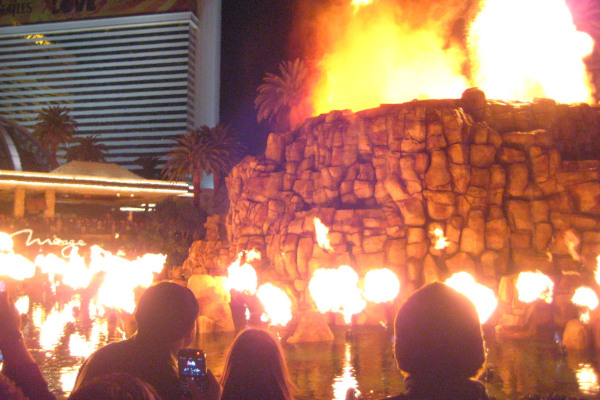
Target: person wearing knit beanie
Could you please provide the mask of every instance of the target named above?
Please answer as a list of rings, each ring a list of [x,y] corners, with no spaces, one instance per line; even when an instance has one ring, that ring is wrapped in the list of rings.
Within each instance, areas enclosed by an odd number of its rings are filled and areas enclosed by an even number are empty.
[[[178,350],[188,346],[193,338],[199,309],[198,303],[192,291],[186,287],[173,282],[161,282],[146,289],[139,299],[135,313],[138,330],[131,338],[118,342],[111,343],[97,350],[84,362],[79,371],[73,391],[84,386],[97,377],[112,373],[121,373],[130,374],[150,384],[164,400],[182,400],[183,393],[179,380],[179,373],[176,356]],[[209,372],[209,384],[219,385],[213,375]]]
[[[483,384],[473,379],[482,368],[485,361],[485,352],[481,327],[476,309],[469,299],[443,283],[435,282],[421,288],[411,295],[398,312],[395,321],[395,357],[399,368],[405,376],[406,394],[390,399],[473,400],[484,400],[488,398]]]

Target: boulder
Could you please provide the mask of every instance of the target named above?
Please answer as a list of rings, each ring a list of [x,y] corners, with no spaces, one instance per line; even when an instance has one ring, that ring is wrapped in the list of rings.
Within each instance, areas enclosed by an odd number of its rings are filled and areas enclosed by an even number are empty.
[[[570,350],[582,351],[590,349],[592,343],[591,338],[591,330],[589,326],[576,319],[573,319],[568,321],[564,329],[562,342],[565,347]]]
[[[334,341],[334,335],[327,323],[323,314],[316,310],[309,310],[300,313],[298,317],[298,323],[294,332],[291,336],[287,338],[287,342],[291,344],[313,342]]]

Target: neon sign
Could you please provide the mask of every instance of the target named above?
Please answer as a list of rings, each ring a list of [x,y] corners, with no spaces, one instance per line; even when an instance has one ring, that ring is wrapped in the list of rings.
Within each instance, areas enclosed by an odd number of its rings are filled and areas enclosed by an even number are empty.
[[[65,252],[70,249],[81,246],[85,246],[88,244],[81,239],[77,240],[66,240],[59,238],[55,237],[51,239],[47,238],[48,239],[33,238],[33,230],[28,228],[10,234],[11,237],[21,234],[27,234],[26,246],[39,245],[62,246],[61,252],[63,256],[65,256]]]

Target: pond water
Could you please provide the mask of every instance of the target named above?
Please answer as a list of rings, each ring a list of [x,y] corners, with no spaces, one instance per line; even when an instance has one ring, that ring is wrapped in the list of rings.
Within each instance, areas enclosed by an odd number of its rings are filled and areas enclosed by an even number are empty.
[[[320,400],[343,399],[346,389],[352,386],[357,387],[365,399],[378,399],[404,391],[403,380],[395,364],[392,348],[393,337],[390,332],[381,326],[354,328],[350,337],[345,327],[334,327],[335,340],[330,342],[283,346],[292,379],[299,389],[296,398],[300,400],[316,399]],[[597,359],[589,354],[564,353],[556,341],[531,340],[499,343],[487,340],[486,385],[489,394],[500,400],[516,399],[531,394],[558,394],[588,399],[597,399],[600,395]],[[52,390],[59,399],[66,399],[73,385],[78,369],[87,355],[96,348],[109,342],[123,339],[123,334],[110,328],[106,320],[98,319],[92,324],[73,323],[48,325],[36,320],[44,319],[34,304],[23,328],[28,346],[39,364]],[[193,346],[203,349],[207,355],[207,365],[217,376],[221,375],[226,352],[234,337],[233,333],[200,335]]]

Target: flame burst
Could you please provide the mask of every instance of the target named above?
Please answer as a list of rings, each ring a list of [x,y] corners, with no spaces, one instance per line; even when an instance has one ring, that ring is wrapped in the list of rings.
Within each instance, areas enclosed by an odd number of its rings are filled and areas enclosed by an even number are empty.
[[[575,304],[581,307],[585,307],[585,311],[581,313],[580,318],[581,322],[585,323],[589,322],[590,316],[588,312],[597,308],[599,304],[599,300],[595,291],[588,287],[579,287],[575,292],[571,300]]]
[[[365,307],[366,303],[361,294],[358,284],[359,278],[355,271],[349,265],[343,265],[335,269],[319,269],[315,271],[309,283],[309,291],[319,311],[324,312],[340,312],[344,317],[346,323],[350,323],[353,315],[362,311]]]
[[[564,103],[581,102],[592,102],[590,82],[583,60],[593,49],[593,39],[587,34],[577,31],[573,22],[571,13],[564,0],[485,0],[481,11],[471,26],[468,44],[473,61],[475,83],[485,92],[488,98],[530,101],[537,97],[548,97]]]
[[[458,98],[467,87],[479,86],[489,98],[497,99],[530,101],[537,97],[552,98],[560,102],[593,102],[591,81],[583,60],[593,50],[594,42],[588,34],[576,30],[571,13],[564,0],[477,0],[473,2],[454,0],[417,1],[399,0],[348,0],[344,2],[331,2],[329,6],[320,5],[316,19],[314,9],[307,13],[311,32],[300,37],[316,38],[305,45],[307,58],[316,60],[317,73],[310,100],[315,115],[335,110],[359,110],[376,107],[384,103],[400,103],[416,99],[439,98]]]
[[[368,271],[364,279],[364,296],[366,300],[377,303],[381,303],[393,300],[399,294],[400,286],[400,282],[396,275],[390,270],[386,268],[376,269]]]
[[[446,284],[467,297],[475,305],[479,318],[481,324],[485,323],[496,309],[498,302],[496,297],[493,291],[487,287],[476,282],[474,278],[467,272],[459,272],[454,274],[446,280]]]
[[[232,289],[242,293],[248,293],[252,294],[256,293],[258,282],[258,278],[255,270],[249,262],[260,258],[260,252],[254,249],[248,252],[244,251],[239,253],[237,258],[228,268],[228,276],[225,282],[225,286],[228,291]]]
[[[433,234],[432,240],[434,244],[434,248],[437,250],[442,250],[449,246],[450,242],[448,240],[444,235],[444,230],[438,227],[432,231],[432,236]]]
[[[371,1],[373,0],[352,0],[352,5],[354,8],[354,13],[356,13],[363,7],[373,2]]]
[[[328,235],[329,234],[329,230],[321,221],[318,217],[314,218],[315,233],[317,242],[319,246],[324,250],[329,251],[333,251],[333,248],[331,246]]]
[[[576,234],[571,230],[565,231],[563,236],[565,244],[573,260],[577,261],[581,261],[581,257],[577,251],[577,247],[580,245],[580,241]]]
[[[269,283],[267,283],[260,286],[257,291],[256,295],[264,306],[266,313],[271,325],[276,325],[285,326],[292,318],[291,308],[292,304],[290,299],[283,290]]]
[[[446,39],[442,33],[448,30],[445,15],[438,13],[441,7],[428,8],[423,6],[401,7],[397,2],[380,0],[366,6],[348,3],[347,9],[332,8],[317,24],[319,28],[317,35],[322,53],[317,67],[320,73],[314,88],[311,101],[315,115],[333,110],[350,109],[354,111],[376,107],[383,103],[396,103],[432,97],[445,98],[457,98],[467,86],[467,80],[460,74],[465,53]]]
[[[553,300],[553,295],[554,283],[549,277],[538,271],[536,272],[522,272],[518,275],[516,286],[519,300],[526,303],[530,303],[536,300],[541,299],[550,304]]]
[[[35,265],[29,260],[23,256],[15,253],[13,249],[14,243],[12,237],[6,233],[0,231],[0,277],[4,276],[21,281],[34,276],[35,272]]]

